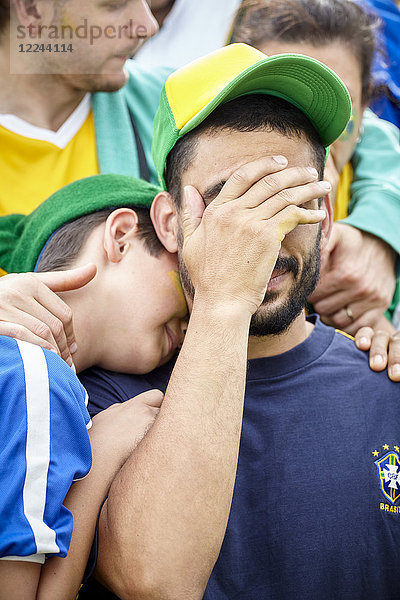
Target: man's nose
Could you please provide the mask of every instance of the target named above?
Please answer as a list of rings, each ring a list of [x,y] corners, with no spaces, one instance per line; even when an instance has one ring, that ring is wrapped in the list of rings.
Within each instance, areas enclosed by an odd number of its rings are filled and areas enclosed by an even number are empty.
[[[159,29],[158,23],[152,13],[146,0],[139,0],[139,2],[134,2],[132,13],[132,21],[135,23],[135,27],[130,29],[131,33],[131,37],[146,39],[152,37]]]

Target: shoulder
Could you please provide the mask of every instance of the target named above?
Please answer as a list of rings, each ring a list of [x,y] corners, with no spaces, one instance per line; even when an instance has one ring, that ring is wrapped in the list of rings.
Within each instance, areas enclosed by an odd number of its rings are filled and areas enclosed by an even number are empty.
[[[362,390],[367,391],[368,395],[373,392],[385,395],[389,398],[396,398],[396,401],[400,403],[400,385],[391,381],[387,375],[387,371],[377,372],[373,371],[369,366],[369,353],[358,349],[354,342],[354,338],[346,333],[336,329],[331,344],[325,358],[325,366],[341,388],[358,389],[358,393],[362,393]]]
[[[366,145],[368,146],[373,143],[379,138],[379,142],[384,141],[388,144],[390,143],[397,150],[399,146],[399,129],[394,124],[379,117],[370,109],[365,109],[363,117],[362,126],[363,128],[361,138],[354,151],[356,151]]]
[[[73,413],[88,426],[90,420],[86,409],[87,399],[86,391],[71,368],[56,354],[29,343],[4,336],[0,336],[0,390],[3,396],[5,390],[8,390],[7,399],[23,398],[36,406],[43,403],[48,403],[52,412],[61,408],[64,413]]]

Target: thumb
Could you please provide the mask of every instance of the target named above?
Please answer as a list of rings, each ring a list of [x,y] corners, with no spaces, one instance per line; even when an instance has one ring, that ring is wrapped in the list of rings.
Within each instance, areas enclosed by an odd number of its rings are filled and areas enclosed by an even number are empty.
[[[205,208],[204,202],[200,194],[196,188],[192,186],[184,186],[184,200],[182,222],[183,235],[185,240],[191,236],[200,224]]]
[[[78,268],[62,271],[57,271],[42,273],[34,273],[37,278],[54,292],[60,292],[78,289],[90,282],[96,276],[97,268],[95,264],[87,264]]]

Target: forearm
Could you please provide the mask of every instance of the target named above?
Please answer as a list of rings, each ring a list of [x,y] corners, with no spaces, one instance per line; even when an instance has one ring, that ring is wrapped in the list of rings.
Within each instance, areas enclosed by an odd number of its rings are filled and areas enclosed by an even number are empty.
[[[69,552],[66,558],[53,557],[47,560],[42,569],[37,596],[38,600],[74,600],[81,584],[94,536],[96,523],[101,504],[106,496],[112,480],[120,466],[120,461],[109,455],[104,457],[94,443],[92,437],[93,457],[93,464],[89,475],[84,479],[73,484],[66,497],[64,504],[73,514],[74,524]]]
[[[41,564],[33,562],[25,562],[21,557],[21,561],[16,561],[0,560],[0,600],[33,600],[37,597],[35,591],[37,588],[41,568]]]
[[[195,301],[185,341],[169,384],[161,410],[154,426],[129,459],[112,484],[108,500],[102,512],[98,569],[101,578],[120,598],[183,598],[187,600],[201,597],[220,549],[229,513],[235,478],[243,409],[248,333],[250,316],[234,309],[225,311]]]

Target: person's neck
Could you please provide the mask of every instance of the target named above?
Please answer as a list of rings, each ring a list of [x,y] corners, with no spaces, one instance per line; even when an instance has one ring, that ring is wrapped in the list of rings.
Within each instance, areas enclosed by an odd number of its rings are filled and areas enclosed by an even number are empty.
[[[98,304],[93,300],[97,295],[93,293],[87,293],[87,286],[91,285],[90,283],[82,289],[58,294],[62,299],[71,308],[73,315],[73,321],[75,337],[78,349],[72,356],[77,373],[89,368],[97,364],[101,353],[101,345],[99,342],[103,337],[103,333],[101,329],[101,324],[105,321],[99,317],[97,312]]]
[[[2,84],[0,88],[0,114],[12,114],[26,121],[35,126],[54,131],[58,130],[72,113],[82,100],[85,95],[84,91],[74,88],[58,75],[16,75],[10,74],[10,57],[6,42],[3,39],[0,48],[0,80]]]
[[[248,355],[248,359],[263,358],[273,356],[289,351],[303,342],[312,332],[314,325],[306,320],[305,315],[305,311],[301,311],[303,312],[295,319],[287,330],[278,335],[273,335],[262,337],[249,336]]]

